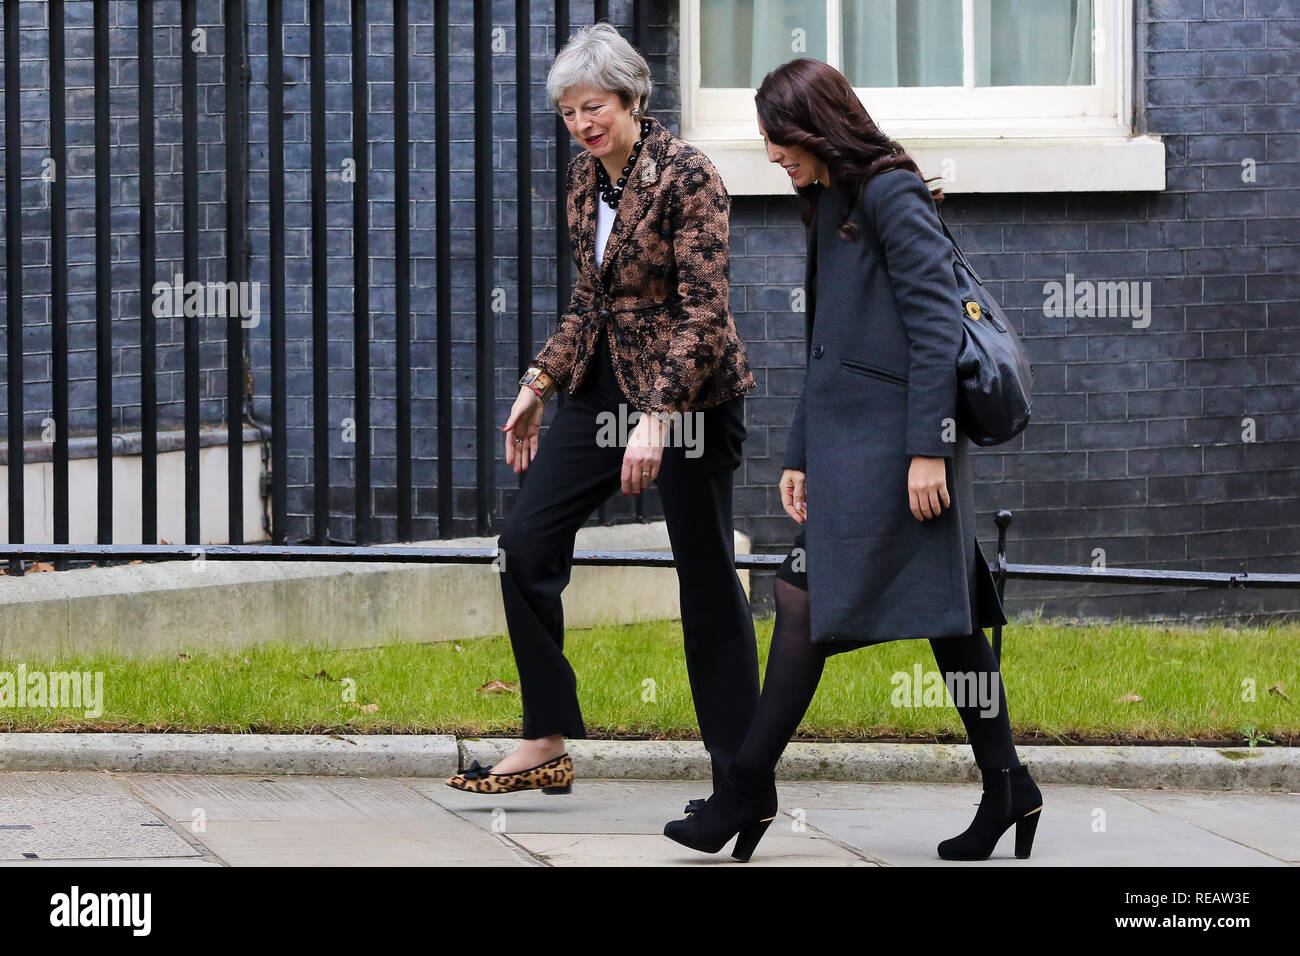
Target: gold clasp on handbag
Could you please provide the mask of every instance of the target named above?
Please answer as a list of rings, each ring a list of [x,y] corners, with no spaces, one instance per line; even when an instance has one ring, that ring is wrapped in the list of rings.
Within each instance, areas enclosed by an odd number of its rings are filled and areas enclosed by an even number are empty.
[[[973,300],[967,300],[965,304],[965,308],[968,315],[972,320],[980,320],[982,316],[982,311],[979,303]]]

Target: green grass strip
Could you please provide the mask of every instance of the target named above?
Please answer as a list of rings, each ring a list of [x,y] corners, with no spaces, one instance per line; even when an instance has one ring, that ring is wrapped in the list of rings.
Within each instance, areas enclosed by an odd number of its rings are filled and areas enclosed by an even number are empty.
[[[106,654],[15,660],[0,657],[0,730],[315,733],[448,733],[460,736],[517,735],[521,729],[519,694],[484,695],[477,689],[491,682],[518,680],[507,637],[430,644],[395,644],[363,650],[264,644],[237,651],[142,658]],[[1122,623],[1082,626],[1026,618],[1005,629],[1003,670],[1014,734],[1021,740],[1187,740],[1292,743],[1300,730],[1300,624],[1244,628],[1213,626],[1202,628]],[[683,655],[680,621],[664,621],[568,632],[565,650],[578,675],[580,697],[590,737],[698,738]],[[928,641],[906,640],[840,654],[829,659],[822,684],[800,729],[800,736],[821,739],[965,739],[955,709],[931,693],[931,706],[903,706],[898,675],[936,670]],[[19,667],[25,672],[102,672],[102,714],[87,716],[83,709],[15,705]],[[763,665],[773,622],[770,617],[755,619]]]

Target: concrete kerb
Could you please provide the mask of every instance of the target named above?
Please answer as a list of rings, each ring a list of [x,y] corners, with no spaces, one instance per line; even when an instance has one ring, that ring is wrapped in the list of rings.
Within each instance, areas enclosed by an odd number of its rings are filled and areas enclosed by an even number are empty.
[[[339,775],[398,777],[446,777],[477,759],[483,766],[499,761],[517,742],[506,738],[456,738],[445,735],[346,735],[0,733],[0,770],[103,770],[123,772]],[[1039,783],[1103,786],[1125,789],[1178,789],[1300,792],[1300,748],[1229,748],[1158,746],[1023,746],[1017,750]],[[979,783],[980,775],[965,745],[872,743],[792,743],[778,766],[778,779],[895,783]],[[698,741],[628,741],[580,740],[568,744],[578,778],[637,780],[708,780],[711,774],[707,752]]]
[[[1039,783],[1096,785],[1137,789],[1278,790],[1300,793],[1300,748],[1204,748],[1180,746],[1020,746],[1016,751]],[[968,746],[938,744],[854,743],[791,743],[777,767],[778,779],[893,783],[902,782],[937,783],[980,782],[981,777]],[[622,741],[585,740],[568,742],[576,776],[609,779],[711,779],[710,762],[702,743],[691,741]],[[498,760],[516,746],[513,739],[466,739],[460,741],[462,767],[477,759],[483,766]]]
[[[240,734],[0,733],[0,770],[78,770],[173,773],[350,775],[400,777],[449,776],[458,770],[458,749],[455,737],[439,735],[352,735],[348,736]]]

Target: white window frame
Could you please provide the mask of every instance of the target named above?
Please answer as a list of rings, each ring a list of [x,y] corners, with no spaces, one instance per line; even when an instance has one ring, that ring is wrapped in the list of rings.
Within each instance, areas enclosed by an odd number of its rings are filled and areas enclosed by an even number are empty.
[[[1091,86],[975,87],[974,0],[963,0],[964,83],[962,87],[859,88],[855,90],[881,128],[907,148],[927,176],[941,176],[945,192],[1018,192],[1164,189],[1164,148],[1158,137],[1135,135],[1132,128],[1134,52],[1133,0],[1094,0],[1094,82]],[[700,146],[715,162],[732,194],[789,194],[788,176],[768,162],[757,127],[752,89],[706,89],[700,87],[700,0],[681,0],[681,90],[683,138]],[[839,68],[839,0],[827,0],[828,63]]]

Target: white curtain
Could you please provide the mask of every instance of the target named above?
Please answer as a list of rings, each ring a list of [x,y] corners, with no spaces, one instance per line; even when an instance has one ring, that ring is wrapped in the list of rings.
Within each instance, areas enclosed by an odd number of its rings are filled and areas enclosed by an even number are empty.
[[[962,0],[841,0],[840,62],[844,73],[855,87],[962,86]],[[1093,0],[974,0],[975,76],[977,86],[1036,85],[1090,85],[1093,81],[1092,42]],[[799,56],[827,59],[826,0],[701,0],[701,86],[709,88],[756,88],[771,69]]]
[[[842,5],[842,70],[854,87],[958,86],[962,85],[962,0],[846,0]]]
[[[757,88],[767,73],[777,66],[797,57],[808,57],[825,61],[827,54],[826,0],[752,0],[753,17],[750,86]]]
[[[701,86],[706,87],[756,88],[773,68],[802,55],[825,61],[827,54],[826,0],[701,0]]]
[[[1093,0],[975,0],[976,86],[1037,85],[1091,85],[1093,81]]]

